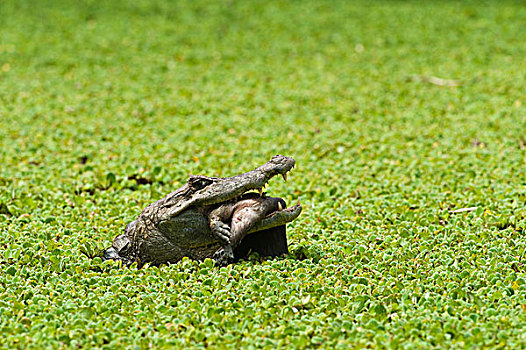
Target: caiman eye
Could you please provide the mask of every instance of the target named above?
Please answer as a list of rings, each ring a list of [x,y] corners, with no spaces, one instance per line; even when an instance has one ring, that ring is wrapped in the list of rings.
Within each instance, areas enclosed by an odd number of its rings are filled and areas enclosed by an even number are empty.
[[[210,180],[206,179],[193,179],[190,184],[192,188],[196,190],[200,190],[204,188],[210,184],[211,182]]]

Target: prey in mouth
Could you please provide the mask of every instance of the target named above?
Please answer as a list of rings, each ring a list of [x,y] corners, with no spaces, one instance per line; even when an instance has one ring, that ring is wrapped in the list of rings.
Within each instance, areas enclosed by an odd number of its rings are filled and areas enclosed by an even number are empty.
[[[285,224],[295,219],[300,213],[302,209],[299,198],[295,206],[287,208],[286,203],[282,198],[276,197],[270,197],[260,189],[256,192],[248,192],[232,200],[220,204],[212,209],[209,213],[209,221],[212,234],[221,242],[224,249],[217,254],[224,254],[226,259],[235,259],[234,249],[238,247],[246,236],[258,232],[266,231]],[[254,250],[259,250],[255,246]]]

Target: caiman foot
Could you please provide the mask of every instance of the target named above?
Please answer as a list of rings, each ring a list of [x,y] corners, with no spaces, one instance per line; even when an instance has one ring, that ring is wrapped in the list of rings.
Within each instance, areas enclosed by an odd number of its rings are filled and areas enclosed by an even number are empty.
[[[234,256],[232,248],[229,246],[227,246],[217,251],[213,254],[212,259],[215,260],[216,265],[223,266],[225,266],[233,262],[234,262]]]

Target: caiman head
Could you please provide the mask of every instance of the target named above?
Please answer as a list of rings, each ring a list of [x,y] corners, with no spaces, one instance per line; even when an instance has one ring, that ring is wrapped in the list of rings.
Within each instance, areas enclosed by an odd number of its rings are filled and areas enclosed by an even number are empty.
[[[263,232],[284,225],[298,217],[302,209],[300,202],[287,209],[283,199],[264,196],[262,190],[270,179],[279,174],[286,181],[288,172],[296,165],[293,158],[277,155],[261,166],[244,174],[226,178],[199,176],[191,176],[185,185],[145,208],[135,221],[131,222],[125,229],[125,233],[115,238],[112,246],[104,252],[105,259],[123,260],[128,264],[135,260],[161,262],[176,261],[186,254],[196,257],[213,257],[220,264],[234,257],[233,251],[241,242],[246,235],[258,232]],[[286,251],[286,238],[283,226],[284,249],[280,252]]]
[[[295,166],[295,159],[279,155],[275,155],[271,160],[259,167],[253,170],[243,174],[226,178],[209,177],[200,175],[191,175],[186,184],[176,191],[165,197],[162,206],[167,216],[173,217],[190,207],[206,206],[220,203],[239,198],[246,193],[250,191],[255,190],[262,194],[262,190],[271,178],[279,174],[286,181],[288,172]],[[298,205],[285,210],[299,214],[301,207],[298,202]],[[292,221],[298,215],[296,215],[288,221]]]

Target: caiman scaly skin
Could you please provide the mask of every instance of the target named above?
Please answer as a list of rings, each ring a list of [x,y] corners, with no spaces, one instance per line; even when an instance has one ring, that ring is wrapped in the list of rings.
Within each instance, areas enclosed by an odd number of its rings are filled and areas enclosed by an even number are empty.
[[[298,217],[302,209],[299,203],[287,209],[283,199],[279,198],[269,197],[262,193],[262,189],[271,178],[280,173],[286,181],[286,175],[295,165],[294,159],[279,155],[273,157],[270,161],[249,172],[229,178],[221,178],[202,176],[191,176],[185,185],[156,202],[148,205],[135,220],[126,226],[124,233],[115,238],[111,247],[105,250],[104,259],[122,260],[127,266],[136,261],[140,267],[144,262],[156,265],[171,262],[176,262],[185,257],[198,260],[213,258],[219,264],[226,264],[242,257],[252,249],[258,251],[259,245],[266,246],[259,250],[265,256],[274,256],[287,252],[285,230],[285,224]],[[248,234],[250,239],[243,241]]]

